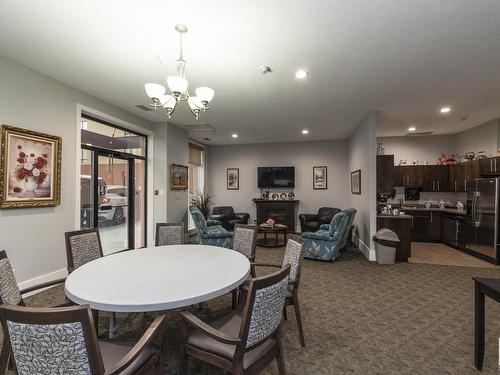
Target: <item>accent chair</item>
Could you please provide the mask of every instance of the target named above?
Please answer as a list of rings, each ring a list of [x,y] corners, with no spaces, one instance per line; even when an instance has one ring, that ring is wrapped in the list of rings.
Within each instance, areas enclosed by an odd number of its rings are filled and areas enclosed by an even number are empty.
[[[322,224],[329,224],[336,213],[340,212],[341,210],[337,208],[327,207],[321,207],[316,214],[300,214],[299,219],[301,226],[301,232],[313,232],[318,230]]]
[[[235,213],[232,206],[220,206],[218,207],[214,207],[211,216],[210,214],[210,219],[218,220],[225,229],[229,231],[233,231],[236,224],[247,224],[249,219],[249,213]]]
[[[184,230],[184,223],[157,223],[156,225],[155,246],[160,246],[173,245],[184,244],[185,233]]]
[[[226,248],[230,248],[232,243],[233,237],[233,233],[227,230],[220,225],[208,225],[209,223],[205,218],[200,210],[195,205],[189,208],[195,225],[199,240],[200,244],[224,247]]]

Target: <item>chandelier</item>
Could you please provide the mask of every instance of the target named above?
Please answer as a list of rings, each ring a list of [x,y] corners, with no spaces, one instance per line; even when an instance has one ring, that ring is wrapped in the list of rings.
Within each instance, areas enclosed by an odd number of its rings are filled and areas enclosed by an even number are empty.
[[[145,83],[145,90],[150,99],[150,105],[155,110],[162,107],[166,110],[168,118],[170,119],[179,102],[187,102],[190,110],[197,120],[200,116],[201,112],[205,112],[209,109],[208,104],[213,98],[215,93],[213,89],[206,87],[199,87],[195,89],[196,96],[190,96],[188,89],[188,82],[185,77],[186,62],[183,58],[182,41],[182,35],[188,31],[187,25],[177,24],[174,29],[180,34],[180,52],[179,57],[176,62],[177,76],[168,76],[167,81],[168,88],[172,91],[170,95],[166,94],[166,89],[163,85],[155,83]]]

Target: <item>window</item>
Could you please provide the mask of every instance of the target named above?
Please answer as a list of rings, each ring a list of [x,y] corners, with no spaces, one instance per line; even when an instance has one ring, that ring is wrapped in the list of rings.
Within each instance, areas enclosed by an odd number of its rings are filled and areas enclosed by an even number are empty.
[[[189,150],[188,173],[188,205],[190,205],[193,197],[197,192],[202,192],[204,189],[204,147],[191,143],[189,143]],[[191,215],[188,215],[189,220],[188,225],[189,229],[195,228],[193,223]]]

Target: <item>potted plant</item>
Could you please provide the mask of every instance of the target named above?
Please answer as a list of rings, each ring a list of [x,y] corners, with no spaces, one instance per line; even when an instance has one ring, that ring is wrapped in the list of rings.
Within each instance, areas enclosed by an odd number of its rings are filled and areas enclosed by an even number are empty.
[[[206,194],[202,191],[197,191],[192,198],[191,202],[192,206],[196,206],[202,213],[206,220],[207,219],[208,219],[210,212],[210,207],[212,203],[211,201],[211,197],[207,194]]]

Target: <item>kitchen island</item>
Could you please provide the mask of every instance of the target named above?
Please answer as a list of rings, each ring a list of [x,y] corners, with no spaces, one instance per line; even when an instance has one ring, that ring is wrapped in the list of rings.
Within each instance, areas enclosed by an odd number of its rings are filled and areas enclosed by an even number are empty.
[[[409,257],[411,257],[411,247],[412,225],[412,216],[407,214],[399,215],[389,215],[379,214],[377,217],[377,229],[387,228],[393,231],[398,235],[400,242],[396,250],[396,262],[407,262]]]

